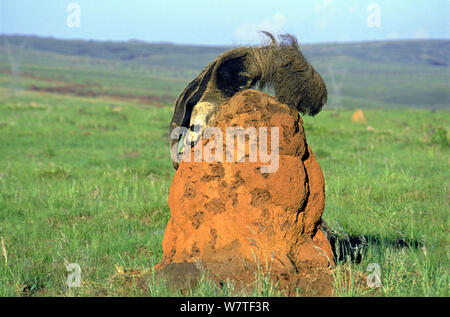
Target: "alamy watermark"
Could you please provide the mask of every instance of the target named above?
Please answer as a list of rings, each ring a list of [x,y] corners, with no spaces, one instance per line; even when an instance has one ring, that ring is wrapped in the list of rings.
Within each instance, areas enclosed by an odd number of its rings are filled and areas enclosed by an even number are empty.
[[[373,28],[380,28],[381,26],[381,8],[379,4],[374,2],[369,4],[368,3],[366,10],[369,14],[367,17],[366,22],[368,27]]]
[[[75,263],[71,263],[66,266],[68,272],[70,272],[67,277],[67,286],[70,288],[77,287],[81,287],[81,268],[79,264]]]
[[[81,25],[81,8],[79,4],[77,3],[69,3],[66,8],[66,11],[71,13],[67,16],[66,23],[66,25],[70,28],[79,28]]]
[[[368,276],[366,281],[368,286],[372,288],[377,287],[381,287],[382,283],[381,282],[381,268],[379,264],[377,263],[369,263],[367,267],[367,272],[371,272]]]
[[[209,127],[205,129],[199,139],[197,139],[195,144],[186,141],[186,136],[189,131],[187,127],[178,127],[173,130],[171,134],[171,140],[179,140],[171,150],[172,160],[180,162],[206,162],[210,163],[215,162],[246,162],[248,156],[248,162],[255,162],[268,163],[268,165],[262,165],[260,168],[261,173],[273,173],[277,171],[279,166],[279,127],[270,127],[270,143],[268,143],[268,137],[269,131],[267,127],[248,127],[244,129],[243,127],[226,127],[225,137],[219,127]],[[203,148],[203,139],[209,140]],[[248,140],[248,150],[246,144],[246,140]],[[268,151],[270,146],[270,154]],[[226,145],[224,149],[224,142]]]

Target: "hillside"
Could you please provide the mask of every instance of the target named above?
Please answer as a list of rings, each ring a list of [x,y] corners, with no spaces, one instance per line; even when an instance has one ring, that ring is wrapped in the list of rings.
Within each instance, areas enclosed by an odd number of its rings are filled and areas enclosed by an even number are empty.
[[[215,56],[232,47],[197,46],[193,45],[177,45],[169,43],[150,43],[133,40],[125,42],[92,41],[80,40],[62,40],[51,38],[44,38],[33,36],[1,36],[2,41],[8,41],[9,45],[17,46],[24,45],[29,49],[66,55],[113,60],[128,60],[150,61],[157,56],[175,56],[179,55],[190,56]],[[345,43],[346,44],[336,43],[309,45],[302,45],[304,53],[310,58],[329,58],[337,56],[348,56],[352,58],[368,61],[391,62],[410,62],[426,64],[437,66],[450,66],[450,40],[432,40],[428,41],[418,40],[405,40],[403,41],[388,41]],[[180,67],[188,67],[188,64],[181,64]]]
[[[206,65],[218,55],[231,47],[223,47],[184,45],[177,45],[169,43],[148,43],[139,41],[117,42],[86,41],[80,40],[63,40],[30,36],[0,36],[0,62],[1,84],[16,88],[94,96],[99,95],[111,95],[117,98],[126,98],[135,97],[149,103],[156,101],[163,104],[171,104],[187,83]],[[328,106],[354,108],[389,107],[449,108],[450,103],[450,92],[448,88],[450,76],[450,40],[437,40],[421,41],[405,40],[403,41],[390,41],[302,45],[303,52],[325,79],[329,92]]]

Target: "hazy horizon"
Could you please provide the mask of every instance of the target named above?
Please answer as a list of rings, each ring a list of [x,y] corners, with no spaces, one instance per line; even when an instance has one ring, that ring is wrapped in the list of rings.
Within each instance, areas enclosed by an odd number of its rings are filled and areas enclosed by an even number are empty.
[[[52,36],[45,36],[33,34],[8,34],[0,33],[0,36],[10,36],[29,37],[33,37],[49,39],[67,41],[81,41],[88,42],[92,41],[97,42],[123,43],[132,42],[136,42],[148,44],[163,44],[181,46],[189,46],[222,47],[226,47],[233,46],[233,44],[214,44],[184,43],[180,43],[169,41],[153,41],[136,39],[120,40],[89,39],[79,38],[64,38]],[[301,45],[316,45],[339,44],[347,44],[368,43],[377,42],[400,41],[404,42],[413,41],[450,41],[450,38],[434,38],[430,39],[410,38],[401,38],[397,39],[385,39],[363,40],[348,41],[310,42],[302,42]],[[261,37],[262,41],[265,38]],[[258,44],[257,42],[252,44]]]
[[[217,0],[190,2],[172,0],[163,3],[137,0],[127,2],[98,0],[94,2],[85,0],[70,1],[43,0],[36,3],[22,0],[0,0],[0,34],[48,37],[58,39],[108,41],[120,42],[134,40],[151,43],[165,43],[193,45],[226,46],[259,43],[263,37],[257,34],[257,30],[266,30],[276,33],[290,33],[296,35],[302,44],[368,42],[390,40],[413,40],[420,39],[443,40],[450,39],[450,23],[448,18],[450,11],[450,2],[446,0],[427,1],[423,0],[412,1],[402,0],[394,1],[382,0],[375,1],[355,0],[342,1],[330,0],[323,0],[304,2],[289,0],[275,2],[265,1],[241,3],[236,0],[222,2]]]

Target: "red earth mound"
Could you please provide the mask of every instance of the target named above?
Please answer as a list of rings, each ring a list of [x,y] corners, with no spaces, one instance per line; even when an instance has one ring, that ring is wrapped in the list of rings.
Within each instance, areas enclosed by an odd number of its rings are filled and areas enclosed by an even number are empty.
[[[264,167],[272,164],[257,157],[256,161],[250,161],[250,138],[246,137],[244,142],[232,147],[227,147],[231,140],[223,139],[224,153],[242,150],[244,162],[206,162],[181,162],[170,187],[169,202],[171,217],[166,229],[163,241],[163,259],[155,268],[159,270],[170,264],[187,262],[202,263],[220,278],[242,279],[253,275],[247,273],[257,267],[277,273],[279,279],[300,272],[304,272],[306,268],[325,269],[334,264],[331,246],[320,228],[325,201],[323,173],[306,141],[302,118],[298,113],[269,95],[255,90],[246,90],[235,95],[221,109],[217,116],[217,125],[225,136],[227,127],[255,127],[260,141],[256,146],[258,150],[266,144],[261,141],[262,132],[259,127],[267,127],[267,146],[272,153],[277,149],[273,142],[278,141],[279,146],[278,165],[274,172],[263,173]],[[219,138],[215,136],[200,143],[204,148]],[[278,127],[278,140],[272,139],[273,127]]]

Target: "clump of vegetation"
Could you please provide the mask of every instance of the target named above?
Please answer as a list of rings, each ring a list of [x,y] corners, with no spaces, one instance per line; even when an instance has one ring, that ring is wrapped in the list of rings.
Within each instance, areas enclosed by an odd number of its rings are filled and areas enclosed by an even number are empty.
[[[422,138],[422,142],[426,145],[435,145],[439,146],[443,148],[447,148],[449,144],[447,130],[443,127],[430,127],[424,134]]]
[[[439,145],[443,147],[447,147],[449,144],[448,140],[447,131],[446,129],[442,127],[438,127],[432,134],[430,139],[430,143]]]
[[[57,168],[53,168],[45,170],[39,173],[39,176],[42,178],[55,178],[66,179],[70,177],[70,173],[63,168],[61,167],[55,167]]]

